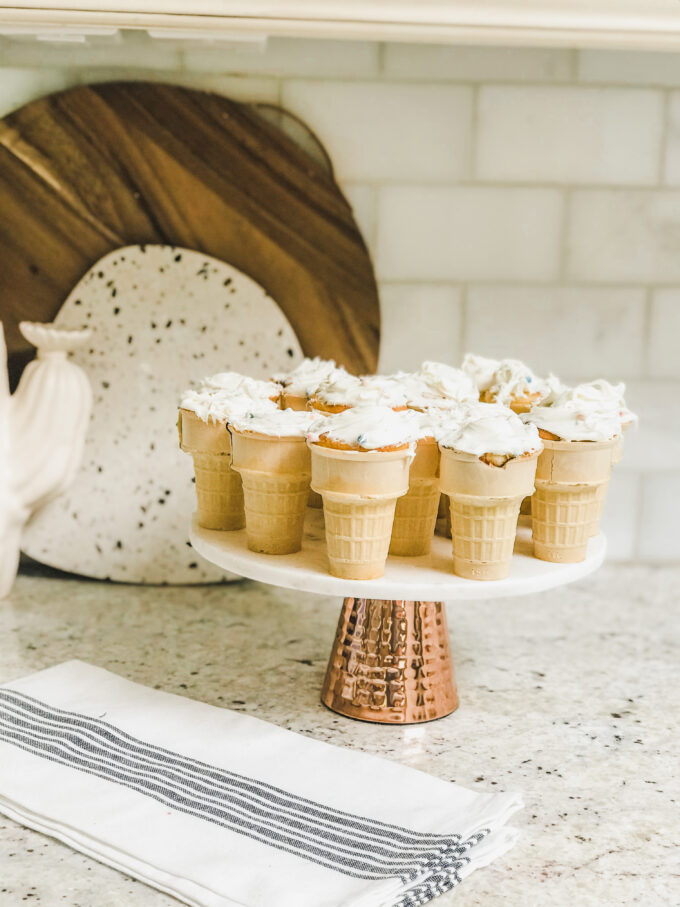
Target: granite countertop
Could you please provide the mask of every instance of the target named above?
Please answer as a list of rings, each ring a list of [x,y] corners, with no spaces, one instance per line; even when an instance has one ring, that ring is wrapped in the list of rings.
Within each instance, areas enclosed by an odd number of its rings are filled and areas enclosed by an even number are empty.
[[[524,833],[513,851],[435,902],[442,907],[635,904],[656,905],[678,903],[677,751],[679,702],[676,604],[680,596],[680,567],[606,566],[596,575],[566,588],[525,598],[450,605],[448,611],[461,705],[453,715],[431,724],[402,728],[359,723],[338,716],[321,706],[318,698],[339,609],[337,600],[245,582],[226,586],[161,588],[115,585],[32,574],[20,576],[10,599],[0,603],[0,683],[73,657],[86,660],[145,684],[252,714],[312,737],[383,756],[483,791],[520,790],[527,807],[512,820]],[[0,816],[0,905],[39,904],[46,907],[170,907],[178,902]]]

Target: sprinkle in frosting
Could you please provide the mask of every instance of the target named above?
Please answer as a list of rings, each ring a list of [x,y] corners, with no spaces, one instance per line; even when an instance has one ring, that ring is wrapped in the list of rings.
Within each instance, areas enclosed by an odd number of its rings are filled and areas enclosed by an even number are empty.
[[[440,435],[440,446],[481,457],[486,454],[491,454],[509,458],[521,456],[541,449],[542,445],[536,426],[524,423],[517,415],[507,408],[498,404],[477,403],[469,407],[462,416],[458,424],[450,430]]]
[[[306,437],[312,424],[318,419],[318,413],[288,409],[283,410],[275,409],[268,411],[241,413],[231,419],[229,426],[238,432],[251,432],[274,437]]]
[[[622,434],[622,427],[638,419],[625,405],[624,398],[625,384],[613,385],[601,379],[572,387],[561,385],[553,390],[542,404],[533,406],[531,410],[522,416],[523,420],[566,441],[606,441]]]
[[[319,357],[311,358],[306,358],[291,372],[274,376],[274,380],[280,382],[286,392],[292,395],[311,397],[319,388],[322,383],[334,377],[340,377],[348,374],[343,368],[336,366],[335,360],[325,360]]]
[[[415,442],[423,436],[418,413],[410,410],[395,411],[390,406],[360,405],[346,410],[340,413],[318,418],[311,427],[308,437],[313,442],[324,436],[330,440],[356,449],[371,450],[400,446],[408,444],[414,447]]]

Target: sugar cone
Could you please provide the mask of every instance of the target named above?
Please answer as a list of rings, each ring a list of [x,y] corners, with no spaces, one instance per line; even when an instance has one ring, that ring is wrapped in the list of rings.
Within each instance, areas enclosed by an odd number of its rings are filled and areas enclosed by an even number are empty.
[[[535,556],[543,560],[559,563],[576,563],[586,558],[588,540],[600,518],[611,470],[612,452],[618,440],[614,439],[599,442],[581,441],[544,441],[544,450],[539,458],[536,476],[536,490],[532,499],[532,524]]]
[[[192,410],[180,409],[178,424],[181,449],[191,454],[194,465],[198,523],[204,528],[222,530],[241,530],[245,524],[244,503],[241,478],[232,468],[231,438],[224,422],[204,422]]]
[[[341,450],[310,443],[312,455],[312,488],[322,495],[323,501],[327,546],[331,574],[345,579],[372,579],[382,576],[388,552],[397,498],[405,494],[408,489],[410,450],[406,449],[393,451],[367,451]]]
[[[453,566],[455,574],[469,579],[484,580],[503,579],[509,573],[521,500],[533,490],[538,453],[511,459],[502,467],[489,465],[473,455],[442,447],[441,472],[441,488],[450,498],[452,534]]]
[[[410,467],[409,476],[409,490],[405,495],[397,499],[389,553],[398,556],[418,556],[428,554],[430,550],[436,522],[440,498],[439,481],[439,450],[435,438],[425,438],[418,441],[415,457]]]
[[[310,481],[310,454],[303,437],[276,437],[232,430],[234,468],[241,476],[243,484],[247,541],[251,550],[267,554],[289,554],[300,550]]]

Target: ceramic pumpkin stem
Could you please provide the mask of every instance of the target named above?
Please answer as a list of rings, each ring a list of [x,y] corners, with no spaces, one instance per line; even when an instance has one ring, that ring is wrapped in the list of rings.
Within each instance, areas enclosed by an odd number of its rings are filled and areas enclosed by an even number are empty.
[[[84,342],[90,331],[64,331],[50,325],[22,322],[19,330],[38,350],[37,359],[26,366],[15,394],[10,396],[6,370],[6,348],[1,323],[0,331],[0,382],[0,597],[5,597],[11,589],[18,567],[22,528],[32,514],[48,501],[64,491],[72,482],[80,464],[92,402],[92,391],[83,370],[67,359],[67,352]]]

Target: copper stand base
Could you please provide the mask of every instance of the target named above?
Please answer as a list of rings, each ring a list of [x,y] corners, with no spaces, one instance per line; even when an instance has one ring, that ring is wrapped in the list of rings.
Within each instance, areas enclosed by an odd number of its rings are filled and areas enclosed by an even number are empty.
[[[429,721],[446,716],[457,708],[458,701],[449,644],[445,609],[442,602],[423,602],[345,598],[322,690],[321,700],[328,708],[345,716],[366,721],[394,724],[409,724]]]

